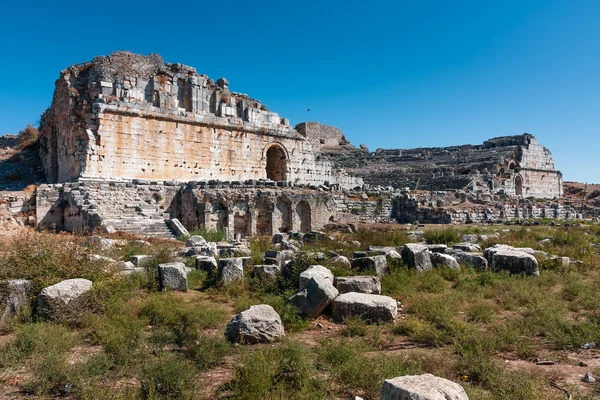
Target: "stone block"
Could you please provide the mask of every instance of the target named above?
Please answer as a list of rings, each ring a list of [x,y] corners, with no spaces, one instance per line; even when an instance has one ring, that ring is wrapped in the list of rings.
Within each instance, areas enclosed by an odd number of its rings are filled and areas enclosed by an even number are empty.
[[[375,276],[349,276],[347,277],[339,277],[335,278],[335,286],[338,290],[340,294],[351,292],[370,294],[381,294],[381,285],[379,277]]]
[[[377,256],[356,258],[352,260],[352,267],[357,268],[362,271],[369,270],[373,270],[379,277],[389,274],[389,269],[387,265],[387,261],[386,256],[382,255]]]
[[[332,273],[329,269],[324,267],[320,265],[312,265],[300,274],[299,279],[299,288],[300,290],[304,289],[307,285],[311,278],[318,275],[327,281],[332,284],[334,283],[334,277]]]
[[[86,279],[82,279],[76,278],[62,281],[56,284],[44,288],[36,298],[36,313],[39,320],[70,320],[76,317],[87,309],[92,287],[92,282]]]
[[[159,285],[161,290],[166,290],[187,291],[188,287],[187,275],[188,271],[184,263],[180,262],[172,262],[174,263],[159,264],[158,268],[159,276]]]
[[[373,294],[358,293],[354,292],[341,294],[333,301],[331,314],[335,320],[341,322],[345,319],[352,316],[356,316],[373,323],[378,322],[395,322],[397,315],[397,301],[390,297]]]
[[[196,256],[195,261],[195,265],[196,269],[203,270],[203,271],[212,272],[212,271],[216,272],[218,268],[218,266],[217,262],[215,258],[211,256]]]
[[[237,280],[243,280],[244,275],[243,260],[240,258],[223,258],[218,261],[218,280],[226,283],[230,283]]]
[[[247,310],[235,315],[226,327],[225,336],[229,342],[245,344],[268,343],[278,340],[284,336],[284,328],[280,316],[271,306],[265,304],[252,306]]]
[[[467,395],[463,388],[455,382],[429,374],[422,374],[424,375],[403,376],[385,380],[383,386],[380,397],[381,400],[469,400]]]
[[[432,269],[433,267],[430,256],[430,252],[427,246],[419,244],[409,243],[403,247],[402,252],[402,258],[405,265],[418,271],[423,271]]]
[[[290,298],[288,302],[291,306],[295,308],[303,315],[313,318],[318,317],[337,296],[338,291],[331,283],[320,276],[317,275],[312,277],[305,288]]]

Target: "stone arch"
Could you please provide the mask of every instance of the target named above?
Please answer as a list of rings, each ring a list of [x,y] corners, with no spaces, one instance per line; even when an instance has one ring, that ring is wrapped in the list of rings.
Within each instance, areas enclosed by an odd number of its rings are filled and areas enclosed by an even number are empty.
[[[217,231],[223,231],[229,228],[229,210],[227,206],[223,201],[218,200],[212,203],[212,208],[211,212],[213,225]]]
[[[284,232],[284,233],[289,231],[293,229],[292,222],[292,210],[291,203],[283,198],[279,198],[276,206],[281,218],[281,222],[279,228],[279,232]]]
[[[522,196],[523,194],[523,180],[521,176],[519,175],[518,174],[515,178],[514,182],[515,186],[515,194],[518,196]]]
[[[234,221],[234,237],[244,237],[248,236],[249,229],[249,225],[248,204],[239,200],[235,205],[233,217]]]
[[[296,214],[298,218],[299,222],[299,232],[304,233],[311,231],[311,210],[310,206],[308,202],[302,199],[296,206]]]
[[[257,235],[262,236],[269,236],[273,234],[273,219],[272,217],[273,205],[265,202],[261,202],[257,204],[257,216],[256,231]]]
[[[276,181],[286,181],[288,177],[287,178],[287,174],[288,162],[289,158],[285,149],[283,146],[277,143],[278,144],[271,144],[266,150],[265,157],[266,155],[266,172],[267,178]]]

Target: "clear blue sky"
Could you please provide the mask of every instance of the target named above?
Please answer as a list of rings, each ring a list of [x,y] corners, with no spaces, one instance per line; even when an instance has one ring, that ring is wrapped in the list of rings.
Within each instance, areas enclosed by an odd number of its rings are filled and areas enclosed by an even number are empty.
[[[117,3],[36,1],[10,1],[3,5],[0,27],[2,61],[0,65],[0,133],[15,133],[28,123],[35,123],[51,101],[54,83],[62,68],[119,50],[161,54],[166,61],[189,64],[213,78],[227,77],[231,90],[250,94],[295,124],[307,119],[340,127],[354,144],[366,143],[370,149],[476,144],[495,136],[531,133],[553,152],[565,179],[600,183],[600,0],[530,1],[526,0],[478,1],[240,1],[223,2],[121,2]]]

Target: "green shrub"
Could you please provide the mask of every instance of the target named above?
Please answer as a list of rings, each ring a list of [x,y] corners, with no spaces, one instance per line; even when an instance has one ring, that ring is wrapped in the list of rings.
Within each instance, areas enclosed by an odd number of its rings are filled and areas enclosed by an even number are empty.
[[[165,399],[176,400],[182,400],[193,399],[196,390],[195,373],[194,365],[174,354],[167,354],[148,360],[143,366],[140,382],[141,386],[140,390],[142,399],[149,400],[161,400]]]
[[[184,353],[188,359],[195,363],[195,364],[200,371],[205,371],[223,363],[225,356],[230,353],[231,347],[227,341],[221,336],[218,337],[206,335],[202,335],[195,340],[188,343]]]
[[[202,227],[198,227],[190,233],[190,236],[201,236],[208,242],[218,242],[227,241],[226,233],[222,230],[208,230]],[[185,237],[179,239],[184,241],[188,239]]]
[[[226,319],[226,315],[222,308],[216,307],[199,307],[198,304],[188,304],[174,294],[169,292],[149,297],[140,309],[140,316],[149,319],[151,325],[160,329],[156,332],[155,339],[158,339],[157,344],[161,346],[168,343],[172,343],[181,346],[185,345],[191,341],[196,340],[201,331],[207,328],[216,326]]]
[[[306,399],[320,399],[325,398],[325,390],[323,382],[315,378],[315,372],[312,367],[309,352],[298,343],[293,342],[268,349],[247,350],[243,352],[241,361],[234,370],[234,379],[231,385],[232,397],[238,399],[277,399],[281,398]]]
[[[424,238],[428,244],[452,244],[460,242],[462,238],[462,234],[460,230],[452,227],[446,228],[438,228],[426,230],[424,234]]]

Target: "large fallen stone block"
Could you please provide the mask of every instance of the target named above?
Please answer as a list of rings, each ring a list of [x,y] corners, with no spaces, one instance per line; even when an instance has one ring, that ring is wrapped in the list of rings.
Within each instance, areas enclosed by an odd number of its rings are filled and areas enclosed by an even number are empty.
[[[180,262],[174,262],[172,263],[159,264],[158,268],[159,276],[159,284],[160,290],[166,290],[187,291],[188,287],[187,273],[187,269],[184,263]]]
[[[278,272],[280,272],[278,266],[274,265],[254,265],[253,268],[254,273],[256,277],[258,277],[262,279],[268,279],[266,280],[274,279],[277,275]]]
[[[467,395],[463,388],[458,384],[449,380],[435,376],[431,374],[424,374],[422,375],[408,375],[385,380],[382,389],[380,399],[383,400],[469,400]]]
[[[197,235],[194,235],[187,239],[186,244],[187,247],[200,247],[204,245],[206,245],[207,241],[201,236]]]
[[[453,249],[459,250],[465,252],[481,252],[481,248],[479,245],[470,243],[460,243],[453,246]]]
[[[151,263],[152,259],[152,256],[148,255],[134,255],[130,256],[130,262],[132,262],[133,263],[135,267],[143,267],[147,266]]]
[[[456,269],[460,269],[460,265],[454,257],[450,255],[439,253],[431,253],[430,255],[431,261],[434,267],[446,267]]]
[[[483,255],[482,253],[471,253],[459,252],[453,255],[458,262],[458,263],[466,266],[471,267],[477,270],[483,270],[487,269],[488,265],[488,261]]]
[[[36,298],[36,314],[39,320],[58,320],[69,319],[76,316],[76,314],[84,311],[87,307],[91,292],[92,286],[92,282],[86,279],[81,279],[71,279],[62,281],[54,285],[44,288]]]
[[[335,280],[335,285],[341,295],[343,293],[353,292],[371,294],[381,294],[381,287],[380,278],[376,276],[349,276],[347,277],[337,277]]]
[[[284,328],[279,315],[270,305],[256,305],[249,308],[249,309],[238,314],[234,317],[227,326],[225,333],[227,340],[233,343],[249,344],[266,343],[277,340],[284,336]]]
[[[21,279],[17,280],[9,280],[0,282],[0,325],[27,308],[29,304],[29,296],[31,292],[31,282],[28,280]]]
[[[497,244],[493,246],[485,249],[484,253],[483,251],[484,256],[488,261],[491,265],[493,255],[498,251],[503,250],[510,250],[523,252],[529,254],[533,256],[536,251],[531,248],[517,248],[509,245],[501,244]]]
[[[431,260],[430,253],[429,249],[424,245],[412,243],[407,243],[402,249],[402,253],[401,253],[404,264],[410,268],[416,269],[418,271],[432,270],[433,266]]]
[[[218,267],[218,265],[216,259],[212,256],[196,256],[195,261],[195,265],[196,269],[203,270],[208,272],[217,271]]]
[[[232,282],[236,280],[243,280],[244,275],[243,271],[243,262],[242,258],[221,258],[218,263],[218,280],[223,282],[228,283]]]
[[[397,301],[390,297],[372,294],[350,292],[339,295],[333,302],[331,313],[334,319],[340,322],[351,316],[357,316],[370,322],[395,322],[397,315]]]
[[[374,270],[378,277],[384,276],[389,274],[389,268],[387,264],[386,256],[382,255],[377,256],[367,257],[354,258],[352,261],[352,267],[355,267],[362,271],[369,270]]]
[[[310,280],[314,276],[320,276],[326,280],[333,285],[334,281],[334,277],[331,271],[325,267],[318,265],[312,265],[300,274],[299,279],[299,289],[301,290],[305,288]]]
[[[493,271],[508,271],[512,274],[524,274],[528,275],[539,276],[539,270],[538,263],[535,257],[532,255],[522,251],[513,249],[500,249],[491,254],[491,267]]]
[[[290,298],[288,302],[291,306],[297,309],[302,315],[309,316],[312,318],[317,318],[338,295],[338,290],[328,281],[318,275],[314,275],[309,281],[305,288]]]
[[[339,256],[332,257],[329,261],[330,264],[338,265],[344,267],[350,268],[351,267],[351,263],[349,259],[348,258],[344,256],[338,255]]]

